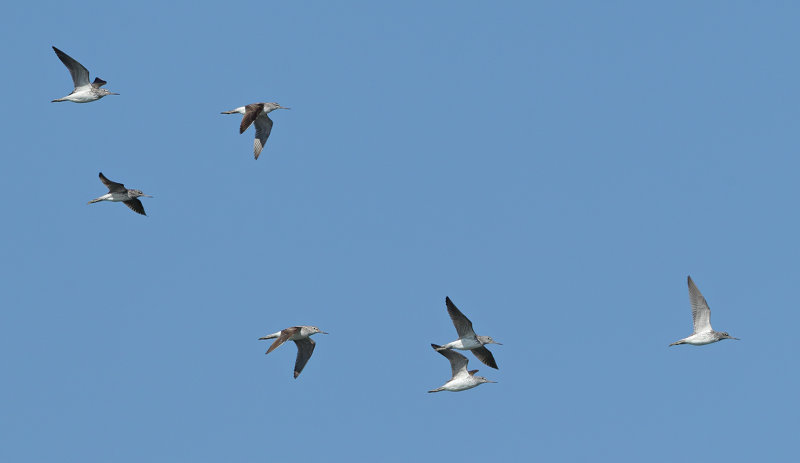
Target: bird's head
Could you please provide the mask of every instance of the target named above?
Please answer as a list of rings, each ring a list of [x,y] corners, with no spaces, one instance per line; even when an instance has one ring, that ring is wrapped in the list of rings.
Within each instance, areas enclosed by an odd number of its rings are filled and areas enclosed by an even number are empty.
[[[100,88],[102,89],[97,89],[101,97],[108,95],[119,95],[119,93],[112,92],[106,89],[104,89]]]
[[[321,330],[317,327],[313,326],[310,326],[309,329],[311,331],[310,335],[313,334],[319,333],[322,334],[328,334],[328,333]]]
[[[726,332],[722,332],[721,334],[720,332],[721,338],[722,339],[730,339],[739,340],[739,338],[736,338],[731,336]]]
[[[496,381],[492,381],[487,379],[487,378],[480,376],[475,376],[475,380],[476,379],[481,383],[497,383]]]
[[[133,189],[128,192],[135,197],[153,197],[150,195],[144,194],[141,190],[137,190]]]
[[[264,112],[270,112],[277,109],[292,109],[287,107],[283,107],[279,104],[274,102],[269,102],[271,103],[265,103],[264,106]]]
[[[478,336],[479,340],[482,344],[494,344],[503,345],[500,343],[495,341],[492,337],[488,336]]]

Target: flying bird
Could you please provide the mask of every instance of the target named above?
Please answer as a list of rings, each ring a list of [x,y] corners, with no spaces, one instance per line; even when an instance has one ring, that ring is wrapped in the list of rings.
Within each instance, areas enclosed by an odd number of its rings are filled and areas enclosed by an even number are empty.
[[[479,336],[475,333],[471,322],[453,303],[447,296],[446,303],[448,313],[456,329],[459,339],[439,347],[438,349],[447,349],[470,350],[481,362],[494,369],[499,369],[492,354],[484,345],[487,344],[495,344],[502,345],[488,336]]]
[[[88,103],[99,99],[107,95],[120,95],[101,88],[107,82],[97,77],[90,84],[89,77],[89,71],[77,61],[62,51],[53,46],[53,50],[62,62],[68,69],[71,75],[75,89],[68,95],[62,98],[52,100],[52,102],[58,102],[69,101],[77,103]]]
[[[254,103],[228,111],[225,111],[220,114],[244,114],[240,126],[240,134],[243,133],[254,121],[256,130],[254,142],[254,158],[258,158],[272,130],[273,122],[268,115],[269,112],[278,109],[292,109],[287,107],[283,107],[277,103],[271,102],[267,103]]]
[[[141,190],[131,189],[127,189],[123,184],[114,182],[107,179],[101,171],[99,174],[100,181],[109,189],[109,193],[88,202],[90,204],[102,201],[122,202],[128,207],[135,212],[142,215],[146,215],[145,211],[139,197],[153,197],[145,194]]]
[[[452,350],[443,348],[435,344],[431,344],[432,348],[447,358],[451,365],[452,378],[441,387],[428,391],[430,393],[445,391],[457,392],[473,388],[483,383],[496,383],[495,381],[491,381],[483,377],[474,375],[480,370],[467,370],[468,360],[466,357]]]
[[[672,346],[681,344],[704,345],[716,342],[725,339],[740,339],[731,336],[726,332],[718,332],[713,330],[710,323],[710,309],[705,299],[689,275],[688,280],[689,297],[692,309],[693,323],[693,332],[691,336],[682,339],[670,344]]]
[[[299,376],[312,354],[315,348],[315,342],[309,337],[315,333],[329,334],[314,326],[294,326],[266,336],[258,338],[259,340],[276,339],[265,353],[268,354],[288,340],[294,341],[298,350],[294,371],[294,376],[295,380]]]

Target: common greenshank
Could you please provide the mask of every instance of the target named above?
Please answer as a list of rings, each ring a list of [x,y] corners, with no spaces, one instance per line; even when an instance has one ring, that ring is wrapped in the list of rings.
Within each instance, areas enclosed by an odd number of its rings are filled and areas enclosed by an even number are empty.
[[[294,326],[266,336],[258,338],[264,340],[277,338],[268,349],[265,354],[268,354],[285,342],[291,340],[295,342],[298,350],[294,371],[295,380],[300,374],[313,353],[315,346],[315,342],[309,337],[315,333],[329,334],[314,326]]]
[[[442,347],[435,344],[431,344],[432,348],[447,358],[451,365],[452,378],[440,387],[429,391],[429,393],[444,391],[448,391],[457,392],[473,388],[483,383],[496,383],[495,381],[491,381],[483,377],[474,375],[480,370],[467,370],[468,360],[466,357],[450,349],[442,349]]]
[[[88,202],[90,204],[102,201],[122,202],[128,207],[135,212],[142,215],[146,215],[145,211],[141,202],[137,197],[153,197],[145,194],[141,190],[131,189],[127,189],[123,184],[114,182],[107,179],[100,171],[99,176],[102,183],[109,189],[109,193]]]
[[[716,342],[725,339],[740,339],[731,336],[726,332],[718,332],[713,330],[710,323],[710,309],[705,299],[689,275],[688,283],[690,303],[692,308],[693,324],[693,334],[687,337],[670,344],[672,346],[681,344],[704,345]]]
[[[52,100],[52,102],[58,102],[69,101],[77,103],[85,103],[95,101],[107,95],[120,95],[101,88],[107,82],[97,77],[91,84],[89,80],[89,71],[77,61],[62,51],[53,46],[53,49],[61,61],[68,69],[71,75],[75,89],[68,95],[62,98]]]
[[[448,297],[446,297],[446,304],[449,315],[457,331],[459,339],[439,347],[438,349],[447,349],[470,350],[481,362],[494,369],[499,369],[492,354],[484,345],[487,344],[495,344],[502,345],[488,336],[479,336],[474,332],[471,321],[458,309]]]
[[[225,111],[220,114],[244,114],[240,126],[240,134],[243,133],[254,121],[256,130],[254,142],[254,158],[258,158],[272,130],[273,122],[268,115],[269,112],[278,109],[292,109],[287,107],[283,107],[277,103],[271,102],[267,103],[254,103],[228,111]]]

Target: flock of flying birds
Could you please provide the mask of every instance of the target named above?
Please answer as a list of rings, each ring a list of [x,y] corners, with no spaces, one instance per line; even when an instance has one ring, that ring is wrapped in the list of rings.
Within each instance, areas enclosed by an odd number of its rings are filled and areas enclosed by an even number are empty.
[[[87,103],[96,101],[108,95],[120,95],[103,88],[107,82],[97,77],[90,83],[89,71],[77,61],[53,45],[53,50],[69,71],[73,81],[74,89],[69,95],[51,101],[62,102]],[[267,114],[277,109],[290,109],[272,101],[268,103],[255,103],[222,112],[222,114],[243,114],[240,126],[240,135],[251,126],[255,124],[254,157],[258,158],[272,130],[273,122]],[[108,193],[92,200],[88,204],[104,201],[121,202],[138,214],[146,215],[144,208],[138,197],[153,197],[145,194],[140,190],[127,188],[121,183],[110,181],[100,172],[99,176],[100,180],[108,189]]]
[[[457,331],[458,339],[443,345],[431,344],[431,347],[449,360],[452,376],[444,385],[428,392],[452,391],[457,392],[473,388],[481,384],[495,382],[474,374],[479,370],[467,370],[468,359],[453,349],[471,351],[481,362],[494,369],[499,369],[492,354],[485,344],[501,344],[486,336],[479,336],[474,332],[471,321],[446,297],[446,304],[448,313]],[[86,103],[99,100],[105,96],[118,94],[102,88],[107,82],[97,77],[90,83],[88,70],[77,61],[53,45],[54,52],[70,72],[75,89],[67,96],[53,100],[51,102],[65,102]],[[718,332],[712,329],[710,322],[710,308],[692,279],[688,277],[689,295],[693,318],[693,334],[675,342],[669,346],[682,344],[705,345],[725,339],[738,339],[725,332]],[[257,160],[271,132],[273,123],[268,114],[277,109],[290,109],[273,102],[267,103],[255,103],[222,112],[222,114],[243,114],[239,134],[255,124],[254,156]],[[315,343],[310,337],[316,333],[329,334],[314,326],[294,326],[260,338],[260,340],[276,339],[265,353],[268,354],[287,341],[294,341],[298,350],[294,370],[294,379],[299,376],[315,349]],[[152,197],[139,190],[126,188],[123,184],[111,181],[100,172],[99,179],[110,192],[88,202],[90,204],[102,201],[121,202],[138,214],[147,215],[139,197]]]
[[[446,302],[448,312],[458,334],[458,339],[444,345],[431,344],[432,348],[447,358],[450,362],[452,375],[451,379],[442,386],[427,392],[451,391],[456,392],[473,388],[483,383],[495,383],[485,378],[474,374],[479,370],[467,370],[468,358],[451,349],[469,350],[482,362],[491,368],[499,369],[492,354],[484,345],[489,344],[500,344],[488,336],[479,336],[474,332],[471,321],[453,304],[448,296]],[[316,333],[329,334],[314,326],[294,326],[259,338],[259,340],[275,339],[266,352],[267,355],[288,340],[294,341],[298,349],[294,371],[294,378],[298,377],[313,353],[316,344],[310,337]]]

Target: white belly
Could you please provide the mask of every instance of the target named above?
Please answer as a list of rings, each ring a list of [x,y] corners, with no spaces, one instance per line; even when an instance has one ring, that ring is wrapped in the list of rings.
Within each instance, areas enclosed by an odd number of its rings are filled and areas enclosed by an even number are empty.
[[[460,350],[471,350],[476,348],[481,347],[481,343],[474,339],[464,339],[462,338],[447,344],[444,347]]]
[[[684,339],[687,344],[698,345],[704,345],[712,343],[717,341],[710,332],[700,332],[702,333],[697,333]]]
[[[69,97],[69,100],[76,103],[86,103],[94,101],[98,99],[100,99],[93,96],[90,97],[86,96],[82,96],[80,97]]]
[[[449,391],[456,392],[465,390],[473,388],[480,384],[479,382],[473,381],[471,377],[463,377],[461,378],[454,379],[446,383],[443,387],[444,389]]]
[[[64,98],[70,101],[77,103],[85,103],[97,100],[99,97],[92,92],[90,87],[83,87]]]

